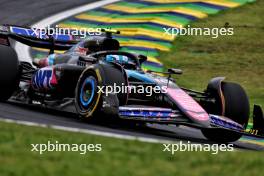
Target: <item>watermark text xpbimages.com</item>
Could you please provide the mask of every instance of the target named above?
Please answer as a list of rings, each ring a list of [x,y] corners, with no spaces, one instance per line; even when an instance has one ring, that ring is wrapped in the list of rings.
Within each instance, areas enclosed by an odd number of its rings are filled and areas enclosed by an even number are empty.
[[[189,141],[186,142],[180,141],[178,143],[170,144],[172,143],[164,144],[163,145],[163,152],[167,152],[171,154],[172,155],[176,154],[178,152],[209,152],[214,155],[219,153],[220,152],[230,152],[234,151],[234,145],[232,144],[204,144],[192,143]]]
[[[189,25],[185,26],[187,27],[181,26],[178,28],[169,27],[165,27],[163,28],[164,32],[164,34],[168,35],[172,37],[179,36],[184,36],[188,35],[195,36],[210,36],[213,38],[217,38],[220,36],[230,36],[234,35],[234,28],[230,27],[220,27],[222,28],[215,27],[211,28],[207,27],[202,28],[198,27],[192,27]]]
[[[88,153],[89,152],[98,152],[102,151],[102,145],[100,144],[72,144],[60,143],[57,141],[54,142],[48,141],[45,143],[31,144],[31,150],[32,152],[36,152],[42,155],[42,154],[50,152],[76,152],[83,155]]]

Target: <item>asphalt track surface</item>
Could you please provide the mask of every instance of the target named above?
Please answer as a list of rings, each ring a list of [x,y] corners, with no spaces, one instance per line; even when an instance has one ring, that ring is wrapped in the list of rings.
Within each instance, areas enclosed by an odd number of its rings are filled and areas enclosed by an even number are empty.
[[[90,2],[94,2],[97,0],[40,0],[42,1],[34,0],[0,0],[0,20],[1,24],[29,25],[33,24],[41,19],[61,11],[86,4]]]
[[[151,138],[174,141],[176,142],[180,140],[185,141],[190,141],[194,143],[212,143],[204,138],[199,130],[190,128],[181,128],[174,126],[169,126],[157,125],[149,127],[136,126],[122,121],[112,121],[112,120],[101,122],[89,122],[91,123],[84,122],[78,118],[73,114],[65,113],[52,110],[48,110],[41,108],[28,106],[12,103],[0,103],[0,118],[26,121],[49,125],[57,125],[66,127],[70,127],[82,129],[87,129],[124,135],[129,135],[139,137]],[[95,0],[76,0],[72,1],[66,0],[44,0],[40,1],[32,0],[18,0],[14,1],[6,0],[0,0],[0,23],[3,24],[30,25],[46,17],[59,12],[91,2]],[[238,142],[234,143],[237,148],[257,150],[264,150],[264,147],[253,144]]]

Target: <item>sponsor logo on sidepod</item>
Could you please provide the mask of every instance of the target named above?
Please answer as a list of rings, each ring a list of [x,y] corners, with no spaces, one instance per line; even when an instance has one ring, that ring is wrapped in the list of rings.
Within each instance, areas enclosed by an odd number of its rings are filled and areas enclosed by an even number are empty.
[[[49,67],[50,68],[45,68],[38,70],[34,76],[33,75],[32,84],[33,88],[38,89],[50,89],[54,87],[53,85],[56,84],[56,78],[54,74],[53,73],[53,68]]]

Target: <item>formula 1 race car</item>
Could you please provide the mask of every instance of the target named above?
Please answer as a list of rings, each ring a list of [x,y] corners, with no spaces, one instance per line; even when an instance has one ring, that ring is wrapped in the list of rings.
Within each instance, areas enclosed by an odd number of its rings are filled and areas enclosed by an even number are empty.
[[[73,112],[84,118],[97,118],[103,114],[123,119],[145,123],[173,124],[189,126],[201,129],[204,136],[213,141],[224,142],[236,141],[243,135],[263,136],[264,124],[263,112],[260,106],[254,105],[254,126],[250,133],[245,131],[249,118],[249,103],[248,98],[244,90],[239,84],[225,81],[223,77],[218,77],[210,80],[204,92],[195,91],[178,86],[172,76],[183,72],[179,69],[171,68],[164,72],[143,71],[141,67],[142,63],[146,61],[147,57],[139,54],[120,51],[119,42],[110,36],[114,31],[104,30],[105,36],[95,36],[81,41],[67,35],[46,36],[42,37],[32,33],[32,29],[18,26],[2,25],[0,31],[0,101],[14,101],[37,105],[60,110]],[[50,49],[50,53],[47,58],[34,62],[35,67],[31,63],[19,61],[16,52],[11,46],[10,38],[30,46]],[[63,54],[54,54],[53,50],[68,50]]]

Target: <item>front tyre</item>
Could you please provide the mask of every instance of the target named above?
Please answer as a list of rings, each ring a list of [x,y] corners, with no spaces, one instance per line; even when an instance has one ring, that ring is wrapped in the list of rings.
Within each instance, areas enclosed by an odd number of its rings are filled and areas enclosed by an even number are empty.
[[[219,114],[217,115],[222,115],[229,118],[245,127],[246,127],[249,119],[249,101],[247,96],[244,90],[239,84],[228,82],[222,82],[221,87],[223,95],[222,103],[220,103],[221,101],[215,101],[218,102],[214,105],[216,106],[221,109],[221,111],[225,114]],[[210,140],[216,141],[219,142],[232,142],[237,140],[241,138],[242,135],[238,133],[223,129],[217,128],[215,129],[202,129],[202,132],[204,136]],[[217,100],[221,99],[219,98],[221,97],[216,97]]]

